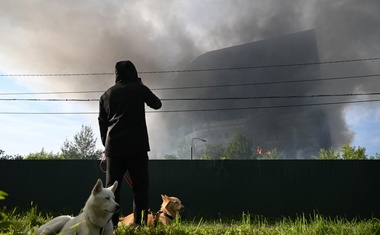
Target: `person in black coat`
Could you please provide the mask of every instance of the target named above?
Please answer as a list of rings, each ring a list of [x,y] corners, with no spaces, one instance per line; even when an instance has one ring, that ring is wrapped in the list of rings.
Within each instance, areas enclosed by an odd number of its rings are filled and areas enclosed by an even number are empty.
[[[99,114],[98,119],[102,143],[105,147],[105,153],[107,157],[107,166],[106,181],[107,187],[112,185],[115,181],[119,181],[119,186],[115,192],[116,202],[120,203],[120,189],[123,176],[127,170],[133,183],[133,191],[134,195],[133,203],[134,223],[137,225],[141,224],[141,221],[146,222],[146,216],[142,219],[142,214],[146,215],[149,207],[149,183],[148,160],[148,152],[150,149],[145,116],[145,104],[154,109],[160,109],[162,104],[159,98],[146,86],[142,82],[132,61],[118,61],[115,66],[115,84],[106,91],[101,97],[99,103]],[[115,213],[112,219],[114,226],[118,225],[119,217],[119,213]]]

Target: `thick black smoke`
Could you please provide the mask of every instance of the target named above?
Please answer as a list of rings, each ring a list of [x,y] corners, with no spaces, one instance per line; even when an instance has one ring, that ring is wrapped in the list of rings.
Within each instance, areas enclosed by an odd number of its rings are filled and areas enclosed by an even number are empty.
[[[329,119],[326,108],[320,106],[324,101],[317,98],[310,98],[306,96],[321,94],[323,85],[320,79],[321,74],[318,53],[314,31],[310,30],[303,32],[236,46],[209,52],[195,59],[186,70],[193,71],[178,75],[175,81],[185,87],[191,87],[178,94],[178,98],[199,98],[204,100],[183,101],[179,104],[173,102],[170,108],[184,112],[163,121],[169,123],[172,128],[168,129],[170,136],[175,137],[171,142],[177,140],[190,142],[192,137],[207,139],[209,144],[226,146],[236,132],[242,132],[250,141],[252,145],[252,158],[256,153],[256,149],[260,148],[263,152],[271,151],[276,148],[281,158],[309,158],[313,155],[317,156],[320,149],[332,147]],[[344,122],[343,117],[332,117],[333,122]],[[176,96],[174,92],[170,97]]]

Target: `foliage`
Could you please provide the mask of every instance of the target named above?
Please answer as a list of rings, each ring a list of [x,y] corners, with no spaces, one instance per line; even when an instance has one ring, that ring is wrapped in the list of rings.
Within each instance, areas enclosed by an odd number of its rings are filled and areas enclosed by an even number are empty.
[[[366,150],[365,148],[361,148],[360,145],[356,150],[356,147],[355,146],[351,147],[347,142],[341,149],[342,155],[342,159],[345,160],[365,160],[366,158],[365,152]]]
[[[78,133],[74,135],[74,140],[70,141],[66,139],[62,147],[61,146],[62,155],[64,159],[85,159],[89,160],[96,159],[100,159],[102,151],[100,150],[96,150],[96,143],[97,139],[94,136],[93,130],[90,126],[82,125],[81,129]]]
[[[165,154],[164,157],[165,160],[177,160],[178,159],[175,154]]]
[[[5,154],[5,151],[0,149],[0,160],[21,160],[24,158],[20,155],[13,155],[15,156]]]
[[[177,158],[180,159],[190,159],[190,143],[189,143],[184,140],[180,143],[178,150],[177,148]]]
[[[167,154],[165,155],[165,159],[190,159],[190,150],[189,143],[187,143],[184,139],[179,145],[177,149],[176,154]]]
[[[243,213],[240,218],[223,218],[207,220],[201,218],[188,221],[182,221],[179,218],[170,225],[164,226],[157,226],[156,228],[144,227],[118,227],[115,233],[117,235],[131,235],[150,234],[154,235],[169,234],[199,235],[234,234],[265,234],[269,235],[280,234],[294,235],[313,234],[327,235],[344,234],[355,234],[360,235],[375,234],[379,234],[380,230],[380,222],[378,219],[360,220],[350,220],[338,218],[333,219],[329,218],[325,218],[319,215],[311,215],[308,217],[304,215],[294,218],[281,218],[268,220],[264,217],[247,213]],[[0,217],[0,234],[8,235],[19,234],[24,234],[24,231],[29,234],[34,234],[31,230],[52,219],[50,215],[45,216],[38,212],[34,206],[29,212],[17,214],[15,210],[8,212],[3,211],[4,217]]]
[[[342,146],[338,152],[335,152],[333,148],[327,149],[329,150],[321,149],[319,155],[316,159],[323,160],[357,160],[376,159],[374,158],[367,158],[367,156],[365,153],[366,149],[364,148],[358,147],[357,150],[355,146],[350,146],[349,143],[344,143],[346,144]]]
[[[378,153],[376,153],[375,156],[370,156],[369,159],[372,160],[380,160],[380,154]]]
[[[168,153],[163,156],[164,159],[167,160],[175,160],[186,159],[190,159],[190,150],[188,146],[188,142],[187,144],[185,140],[183,140],[179,145],[177,149],[176,153]]]
[[[0,200],[4,200],[6,196],[7,196],[9,195],[5,192],[1,190],[0,191]]]
[[[258,151],[252,153],[250,142],[242,133],[238,132],[233,135],[233,137],[225,149],[221,144],[213,145],[208,143],[203,151],[202,149],[200,160],[233,160],[246,159],[269,160],[276,160],[280,159],[278,150],[275,148],[269,151],[264,152]],[[338,150],[340,151],[336,151],[332,148],[327,149],[320,149],[319,156],[315,157],[315,159],[326,160],[376,160],[380,159],[380,154],[378,153],[374,156],[369,157],[365,154],[366,148],[351,146],[347,143]],[[169,159],[173,160],[178,159],[188,159],[188,145],[184,140],[179,147],[176,154],[168,154],[164,155],[164,159]]]
[[[254,159],[269,159],[273,160],[275,159],[279,159],[277,148],[271,150],[263,154],[258,154],[254,155],[252,154],[250,141],[241,133],[237,132],[232,136],[231,140],[225,149],[220,143],[215,145],[206,143],[205,148],[201,152],[200,160],[225,160]],[[169,160],[182,159],[187,159],[188,153],[188,144],[184,141],[182,141],[181,144],[177,150],[177,154],[165,154],[163,158]]]
[[[279,155],[277,149],[278,148],[276,148],[272,149],[272,150],[265,153],[259,154],[256,159],[261,160],[277,160],[279,159]]]
[[[206,144],[205,150],[202,151],[201,155],[201,159],[204,160],[217,160],[222,158],[225,150],[221,144],[214,145],[208,144]]]
[[[233,135],[233,136],[230,143],[227,146],[225,150],[223,155],[225,160],[226,159],[251,159],[252,155],[251,150],[251,145],[247,138],[242,134],[242,133],[238,132]]]
[[[0,234],[5,234],[9,235],[18,234],[36,234],[32,231],[34,227],[38,227],[45,223],[53,217],[49,216],[45,217],[41,213],[37,211],[37,207],[33,206],[33,203],[31,203],[32,208],[28,212],[17,213],[17,207],[10,211],[5,210],[7,209],[0,210]]]
[[[49,152],[49,153],[44,150],[44,148],[42,148],[40,152],[31,153],[24,157],[26,158],[23,159],[28,160],[48,160],[59,159],[63,159],[63,156],[58,153],[54,154],[53,152]]]

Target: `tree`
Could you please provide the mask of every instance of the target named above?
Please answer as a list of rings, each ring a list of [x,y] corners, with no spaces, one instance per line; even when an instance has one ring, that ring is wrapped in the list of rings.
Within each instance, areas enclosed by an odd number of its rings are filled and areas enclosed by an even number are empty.
[[[24,158],[20,155],[16,155],[12,156],[12,155],[5,154],[5,151],[1,149],[0,150],[0,160],[21,160]]]
[[[347,160],[365,160],[367,159],[365,153],[366,149],[363,147],[362,149],[360,146],[356,149],[355,145],[354,147],[353,147],[348,144],[350,143],[346,143],[341,149],[342,155],[342,159]]]
[[[335,152],[333,148],[328,149],[330,150],[321,149],[319,155],[316,159],[323,160],[364,160],[368,159],[365,153],[366,149],[364,148],[358,147],[358,148],[350,146],[349,143],[345,143],[338,152]],[[371,158],[369,159],[373,159],[375,158]]]
[[[230,143],[227,146],[224,153],[224,159],[251,159],[252,155],[251,150],[251,145],[247,138],[241,133],[239,132],[234,134],[232,138]]]
[[[66,139],[61,148],[63,159],[85,159],[89,160],[96,159],[100,159],[102,151],[96,149],[96,143],[97,139],[94,136],[93,129],[89,126],[82,125],[81,131],[74,135],[74,140],[70,141]]]
[[[188,143],[184,140],[179,144],[178,150],[177,148],[177,153],[176,155],[178,159],[190,159],[190,148]]]
[[[375,156],[371,156],[370,155],[369,160],[380,160],[380,154],[379,153],[375,153]]]
[[[50,160],[59,159],[63,159],[63,156],[57,153],[58,154],[55,154],[52,152],[49,153],[44,150],[44,148],[42,148],[40,152],[31,153],[26,156],[25,159],[28,160]]]
[[[206,146],[205,150],[202,151],[201,159],[204,160],[215,160],[222,159],[224,151],[225,151],[221,144],[214,145],[208,144],[206,144]]]
[[[278,148],[275,148],[270,151],[268,151],[264,153],[257,154],[257,155],[256,159],[259,160],[277,160],[279,159],[279,155],[277,149]]]
[[[175,154],[165,154],[164,157],[165,160],[177,160],[178,159]]]
[[[3,160],[7,160],[11,159],[11,156],[10,155],[6,155],[5,152],[5,151],[0,149],[0,159]]]

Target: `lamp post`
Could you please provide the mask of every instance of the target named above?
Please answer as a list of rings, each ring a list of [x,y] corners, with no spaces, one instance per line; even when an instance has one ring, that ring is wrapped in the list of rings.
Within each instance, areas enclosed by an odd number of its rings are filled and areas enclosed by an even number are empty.
[[[200,138],[194,137],[193,139],[192,137],[191,144],[191,161],[193,157],[193,140],[199,140],[203,142],[206,142],[206,140]]]

